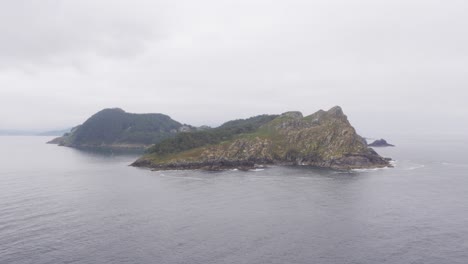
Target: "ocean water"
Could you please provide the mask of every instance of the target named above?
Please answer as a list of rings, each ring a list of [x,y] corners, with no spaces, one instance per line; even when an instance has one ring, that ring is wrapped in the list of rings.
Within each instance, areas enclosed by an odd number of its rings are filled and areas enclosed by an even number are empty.
[[[228,263],[238,264],[273,263],[283,264],[292,263],[376,263],[467,264],[468,258],[468,139],[447,137],[404,138],[390,140],[398,147],[376,149],[381,155],[395,158],[397,167],[391,169],[369,170],[342,172],[309,168],[273,167],[248,172],[236,171],[217,172],[183,171],[154,172],[127,166],[135,159],[136,155],[115,155],[88,152],[45,144],[47,137],[0,137],[0,264],[99,263],[185,263],[189,264]]]

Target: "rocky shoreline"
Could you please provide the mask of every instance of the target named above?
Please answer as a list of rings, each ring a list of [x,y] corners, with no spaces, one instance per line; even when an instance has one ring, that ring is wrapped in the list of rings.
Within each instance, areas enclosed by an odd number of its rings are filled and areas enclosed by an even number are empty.
[[[304,166],[318,168],[324,168],[336,170],[369,169],[378,168],[393,167],[390,162],[391,158],[386,158],[376,159],[375,157],[371,157],[358,155],[349,155],[349,156],[335,160],[325,161],[294,161],[268,160],[227,160],[223,159],[219,160],[208,160],[201,162],[185,162],[163,163],[155,163],[146,159],[139,159],[129,166],[147,168],[155,171],[172,170],[195,170],[218,171],[237,169],[242,171],[246,171],[271,166]]]
[[[138,167],[142,167],[157,171],[162,170],[195,170],[218,171],[229,170],[236,169],[246,171],[265,166],[256,163],[252,161],[231,161],[227,160],[209,161],[204,162],[200,163],[192,163],[188,162],[184,163],[182,162],[178,163],[164,164],[155,164],[146,160],[138,160],[131,164],[131,166]],[[267,164],[272,166],[272,163]]]

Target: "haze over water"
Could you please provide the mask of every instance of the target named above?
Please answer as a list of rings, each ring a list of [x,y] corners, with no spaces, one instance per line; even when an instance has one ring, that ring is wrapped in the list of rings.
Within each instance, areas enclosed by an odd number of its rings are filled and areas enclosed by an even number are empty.
[[[184,171],[154,172],[127,166],[138,157],[134,155],[107,155],[44,144],[50,137],[0,137],[0,263],[18,264],[67,263],[250,263],[370,263],[422,263],[426,264],[455,263],[467,263],[468,259],[468,163],[466,157],[468,150],[468,140],[463,138],[438,137],[390,139],[398,147],[376,149],[380,154],[396,159],[396,168],[389,169],[343,172],[305,168],[273,167],[250,172],[232,171],[220,172]]]

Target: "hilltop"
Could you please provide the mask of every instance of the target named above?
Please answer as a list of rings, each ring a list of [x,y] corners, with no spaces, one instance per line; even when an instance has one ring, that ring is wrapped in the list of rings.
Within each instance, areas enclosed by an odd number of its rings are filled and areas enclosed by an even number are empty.
[[[109,108],[98,112],[88,119],[82,124],[73,128],[70,132],[65,134],[61,137],[54,139],[48,143],[72,147],[89,147],[94,148],[98,147],[123,148],[145,148],[153,144],[174,136],[181,131],[191,130],[192,127],[184,125],[163,114],[140,114],[128,113],[119,108]]]
[[[198,169],[217,170],[237,168],[242,169],[250,169],[259,166],[274,164],[281,165],[302,165],[326,168],[341,169],[374,168],[390,166],[389,160],[378,155],[375,151],[368,147],[364,139],[356,133],[341,108],[337,106],[327,111],[321,110],[311,115],[305,117],[299,112],[288,112],[281,115],[263,115],[244,120],[237,120],[226,123],[218,128],[192,133],[182,133],[171,139],[164,140],[150,148],[149,153],[134,162],[132,166],[152,168],[156,170],[179,169]]]

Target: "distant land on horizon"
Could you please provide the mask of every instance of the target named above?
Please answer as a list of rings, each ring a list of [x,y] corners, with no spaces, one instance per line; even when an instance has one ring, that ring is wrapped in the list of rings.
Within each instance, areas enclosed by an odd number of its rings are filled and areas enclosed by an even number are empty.
[[[169,116],[157,113],[139,114],[126,112],[119,108],[108,108],[100,111],[89,118],[82,124],[72,128],[70,132],[52,140],[49,143],[78,148],[109,148],[132,149],[144,149],[167,138],[174,136],[177,132],[194,130],[195,127],[183,124],[170,118]]]
[[[4,129],[0,130],[0,135],[3,136],[60,136],[70,131],[70,129],[53,130],[47,131],[35,131],[23,130],[7,129]]]

